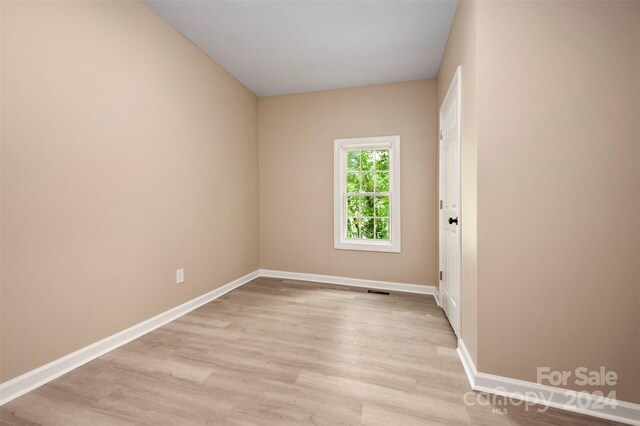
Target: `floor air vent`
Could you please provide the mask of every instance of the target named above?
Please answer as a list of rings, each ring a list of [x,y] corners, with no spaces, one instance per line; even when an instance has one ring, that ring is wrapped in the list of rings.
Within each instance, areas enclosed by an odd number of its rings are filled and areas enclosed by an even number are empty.
[[[369,289],[368,292],[368,293],[384,295],[389,295],[389,293],[388,291],[380,290]]]

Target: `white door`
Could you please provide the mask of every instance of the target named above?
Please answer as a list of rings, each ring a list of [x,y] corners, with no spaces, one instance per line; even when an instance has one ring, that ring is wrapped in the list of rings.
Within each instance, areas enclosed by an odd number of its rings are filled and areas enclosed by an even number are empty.
[[[439,245],[440,261],[440,302],[456,335],[460,337],[461,312],[460,314],[461,281],[460,194],[460,155],[461,133],[461,68],[458,66],[440,110],[439,116],[440,138],[440,171],[439,175],[440,189],[440,217],[439,221],[440,233]]]

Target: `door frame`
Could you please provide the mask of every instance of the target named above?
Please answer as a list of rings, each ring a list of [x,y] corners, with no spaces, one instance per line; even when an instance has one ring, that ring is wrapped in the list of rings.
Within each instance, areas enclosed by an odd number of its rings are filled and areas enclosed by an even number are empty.
[[[462,73],[461,66],[458,66],[451,80],[446,94],[438,111],[438,136],[439,162],[438,185],[439,189],[438,206],[438,235],[439,265],[438,294],[440,305],[444,307],[444,303],[449,303],[442,299],[442,291],[444,267],[443,262],[443,242],[442,233],[444,218],[442,207],[443,194],[444,190],[443,185],[444,163],[443,165],[442,132],[442,121],[443,113],[442,108],[445,104],[446,100],[455,95],[457,104],[457,117],[458,129],[457,133],[458,147],[454,161],[458,164],[458,198],[457,202],[458,224],[459,254],[458,258],[459,262],[457,266],[460,279],[460,283],[457,317],[453,320],[448,318],[454,331],[458,338],[461,338],[462,278],[462,243],[463,223],[461,212],[462,208],[461,203],[462,194],[461,190],[462,176],[462,165],[461,160],[462,138]],[[457,83],[457,93],[453,94],[452,92]],[[453,323],[458,323],[458,331]]]

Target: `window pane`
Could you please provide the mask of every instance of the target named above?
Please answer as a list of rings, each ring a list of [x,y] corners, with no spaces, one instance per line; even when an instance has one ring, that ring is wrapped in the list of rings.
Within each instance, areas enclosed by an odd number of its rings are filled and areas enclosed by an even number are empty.
[[[347,192],[359,192],[360,188],[360,178],[361,174],[358,172],[351,172],[347,173]]]
[[[348,218],[347,221],[347,238],[350,239],[355,239],[359,238],[359,219],[355,218]]]
[[[387,172],[376,172],[375,177],[376,181],[375,182],[376,187],[375,191],[378,192],[388,192],[389,190],[389,173]]]
[[[381,197],[375,197],[375,211],[376,216],[381,217],[388,217],[389,215],[389,197],[387,196],[383,196]]]
[[[373,177],[374,177],[372,172],[366,172],[362,173],[362,178],[361,191],[364,192],[374,192],[374,182]]]
[[[362,169],[363,171],[367,171],[374,170],[375,156],[375,151],[362,151]]]
[[[375,218],[375,238],[379,240],[389,240],[389,218]]]
[[[367,251],[400,252],[399,229],[394,228],[400,223],[399,205],[396,194],[401,182],[396,179],[400,174],[400,145],[399,137],[382,137],[339,139],[334,140],[334,193],[334,247],[338,249],[350,249]]]
[[[361,151],[347,151],[347,166],[348,170],[360,170],[360,157]]]
[[[350,216],[358,216],[360,215],[360,211],[359,206],[360,205],[359,198],[361,197],[349,196],[347,198],[347,215]]]
[[[362,217],[363,216],[374,216],[374,197],[372,196],[366,196],[364,197],[360,197],[361,199],[361,206],[360,204],[361,210],[360,209]]]
[[[361,238],[368,239],[374,239],[374,219],[372,218],[361,218],[360,221]]]
[[[383,170],[388,171],[389,169],[389,150],[380,150],[375,152],[376,170]]]

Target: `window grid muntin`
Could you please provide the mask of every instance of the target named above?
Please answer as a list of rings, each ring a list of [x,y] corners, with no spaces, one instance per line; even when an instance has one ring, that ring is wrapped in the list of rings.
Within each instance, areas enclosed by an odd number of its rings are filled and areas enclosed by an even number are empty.
[[[344,149],[345,169],[344,167],[345,174],[341,184],[344,188],[343,205],[344,228],[343,228],[345,239],[352,241],[371,241],[392,242],[392,210],[393,206],[392,197],[392,187],[393,183],[391,166],[392,164],[392,152],[391,147],[369,146],[361,146],[357,147]],[[378,172],[387,174],[388,180],[389,191],[383,192],[376,192],[377,186],[376,174],[378,174],[376,153],[373,155],[373,170],[363,170],[363,152],[366,151],[387,151],[388,159],[388,168]],[[373,216],[362,216],[360,205],[358,207],[358,215],[348,216],[348,197],[365,197],[367,196],[374,197]],[[373,176],[373,182],[374,192],[348,192],[348,173],[359,173],[359,189],[362,190],[362,177],[364,172],[370,172]],[[377,216],[376,211],[375,197],[387,197],[388,211],[388,216]],[[360,225],[362,219],[373,219],[373,238],[362,238],[362,229]],[[376,219],[386,219],[387,223],[388,239],[380,239],[376,238],[377,232],[377,223]],[[358,219],[358,238],[349,238],[348,222],[350,218],[354,218]],[[355,170],[349,168],[349,153],[359,152],[359,169]]]

